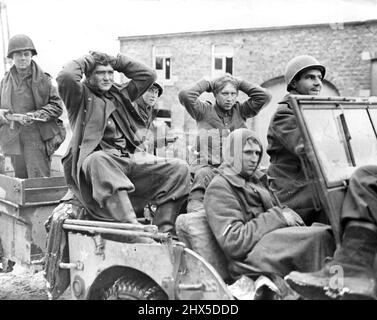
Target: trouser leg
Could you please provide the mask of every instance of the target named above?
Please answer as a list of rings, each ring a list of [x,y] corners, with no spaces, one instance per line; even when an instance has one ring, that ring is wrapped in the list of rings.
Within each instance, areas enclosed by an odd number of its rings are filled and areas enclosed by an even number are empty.
[[[26,166],[24,159],[24,157],[20,155],[11,155],[11,162],[14,170],[15,176],[16,177],[22,179],[27,179],[28,177]]]
[[[47,154],[46,147],[44,141],[43,141],[38,128],[35,124],[31,126],[22,128],[20,133],[20,137],[22,148],[22,153],[26,166],[27,170],[28,178],[49,177],[50,175],[50,169],[51,163],[50,158]]]
[[[135,214],[133,207],[129,198],[129,192],[134,191],[134,186],[128,178],[127,174],[130,169],[129,161],[110,155],[103,151],[96,151],[88,156],[83,162],[82,171],[84,175],[87,190],[82,190],[82,196],[92,216],[99,220],[124,222],[135,219],[126,216],[129,211]]]
[[[313,226],[307,227],[291,227],[278,229],[264,235],[247,256],[245,260],[241,263],[235,263],[232,272],[237,276],[244,274],[256,275],[261,274],[276,274],[283,277],[293,270],[299,270],[303,272],[309,272],[318,270],[322,267],[324,259],[329,256],[332,256],[335,249],[335,244],[330,226],[319,224],[314,224]]]
[[[131,223],[138,224],[138,223],[134,209],[129,198],[127,190],[118,190],[110,197],[105,200],[103,211],[104,209],[112,219],[114,221],[125,223]]]
[[[159,230],[163,232],[168,232],[175,233],[175,220],[186,197],[189,191],[189,173],[187,164],[183,161],[178,159],[159,158],[148,154],[137,154],[132,158],[133,162],[133,167],[129,176],[135,186],[135,192],[130,195],[131,202],[142,201],[146,201],[157,206],[153,223],[159,226]]]
[[[292,272],[287,279],[295,290],[307,298],[328,298],[341,299],[345,298],[350,299],[377,299],[375,273],[374,266],[377,250],[377,228],[376,224],[377,206],[377,166],[365,166],[356,170],[350,179],[348,189],[343,203],[341,220],[344,231],[341,246],[336,250],[333,260],[326,264],[319,272],[311,273],[306,273]]]
[[[371,223],[377,226],[377,166],[365,166],[356,170],[349,180],[349,184],[345,198],[343,202],[341,221],[343,226],[350,220],[358,220]]]
[[[214,167],[207,165],[203,166],[197,166],[193,171],[193,181],[191,187],[190,193],[188,197],[187,212],[198,211],[204,209],[203,203],[205,191],[209,184],[212,180],[215,175],[213,171]]]
[[[90,210],[95,218],[101,220],[109,219],[109,215],[113,218],[119,219],[119,217],[112,217],[111,212],[107,212],[106,207],[106,199],[110,198],[118,191],[123,190],[128,192],[129,199],[133,207],[140,208],[148,203],[160,206],[165,203],[170,202],[174,202],[188,195],[189,183],[188,167],[186,163],[178,159],[165,159],[159,158],[146,154],[140,154],[134,155],[130,158],[121,158],[107,153],[103,151],[96,151],[86,158],[82,167],[83,172],[90,191],[88,195],[96,201],[87,201],[86,205]]]

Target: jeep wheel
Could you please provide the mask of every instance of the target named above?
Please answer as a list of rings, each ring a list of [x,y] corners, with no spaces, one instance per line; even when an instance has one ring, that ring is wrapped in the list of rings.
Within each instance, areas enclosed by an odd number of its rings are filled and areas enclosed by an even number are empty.
[[[128,278],[127,276],[123,276],[115,281],[113,285],[108,289],[104,291],[101,298],[104,300],[167,300],[168,298],[165,292],[155,283],[152,280],[144,278]]]

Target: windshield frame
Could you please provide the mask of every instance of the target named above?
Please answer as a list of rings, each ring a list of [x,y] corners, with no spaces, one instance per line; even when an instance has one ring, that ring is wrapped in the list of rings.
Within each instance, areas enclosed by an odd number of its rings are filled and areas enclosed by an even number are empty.
[[[377,158],[377,101],[371,101],[370,99],[333,97],[319,97],[291,95],[290,100],[298,121],[298,125],[302,133],[305,153],[308,160],[321,174],[318,178],[325,181],[327,188],[338,187],[348,183],[348,180],[353,171],[361,165],[373,164],[358,157],[361,152],[355,153],[359,149],[354,140],[360,139],[362,135],[355,130],[355,124],[351,122],[350,117],[353,110],[365,110],[365,114],[360,113],[360,118],[367,122],[369,126],[363,127],[359,130],[368,130],[367,140],[371,138],[373,143],[372,147],[373,155],[376,154],[376,160]],[[339,143],[336,147],[345,154],[339,157],[343,157],[342,170],[345,170],[342,177],[336,177],[336,172],[329,170],[330,166],[324,161],[327,159],[321,149],[320,144],[316,138],[312,122],[309,117],[312,110],[316,112],[320,110],[328,110],[329,114],[333,114],[332,120],[330,116],[329,123],[336,120],[334,115],[339,116],[339,124],[332,123],[338,131],[338,137],[333,137],[334,141],[338,138]],[[335,174],[333,178],[328,175],[330,171]],[[344,158],[347,158],[348,166],[345,166]],[[352,135],[356,138],[352,141]],[[377,165],[377,160],[373,163]],[[335,131],[333,127],[332,134]]]

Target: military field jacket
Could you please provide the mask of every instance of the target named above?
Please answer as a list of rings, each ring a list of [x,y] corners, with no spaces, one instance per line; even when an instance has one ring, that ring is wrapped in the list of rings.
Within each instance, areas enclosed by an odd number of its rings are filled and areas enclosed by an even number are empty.
[[[249,97],[246,101],[242,102],[237,101],[232,109],[229,121],[224,121],[222,115],[222,110],[217,106],[208,101],[200,101],[199,96],[203,93],[211,90],[211,83],[203,79],[198,82],[193,86],[179,92],[179,98],[180,102],[185,108],[192,118],[196,120],[198,129],[197,150],[199,152],[198,163],[203,164],[219,164],[223,161],[221,156],[222,140],[232,131],[239,128],[246,128],[246,120],[257,115],[264,106],[270,101],[271,97],[267,90],[252,84],[244,80],[239,83],[239,89],[248,95]]]

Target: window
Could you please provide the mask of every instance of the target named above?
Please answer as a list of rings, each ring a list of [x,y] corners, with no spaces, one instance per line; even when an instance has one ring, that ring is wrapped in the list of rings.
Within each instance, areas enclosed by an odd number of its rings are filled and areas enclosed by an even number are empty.
[[[212,50],[213,61],[212,66],[212,76],[215,77],[223,75],[224,73],[228,73],[233,74],[233,48],[228,45],[224,44],[226,45],[213,45]]]
[[[159,79],[163,81],[168,80],[168,81],[172,79],[171,67],[172,55],[169,47],[153,47],[153,54],[154,66],[157,73],[158,79]]]

